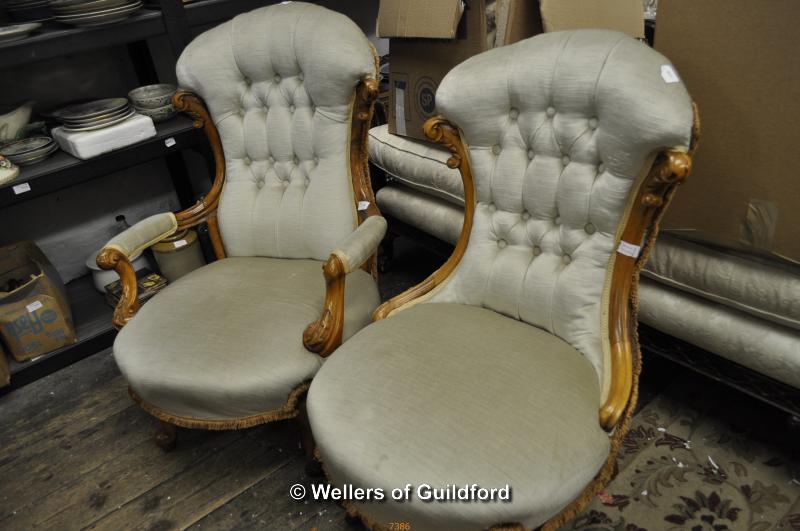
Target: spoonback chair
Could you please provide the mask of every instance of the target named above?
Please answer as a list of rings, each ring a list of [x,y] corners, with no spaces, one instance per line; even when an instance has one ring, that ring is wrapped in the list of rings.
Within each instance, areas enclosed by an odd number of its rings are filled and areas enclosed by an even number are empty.
[[[367,323],[379,302],[373,254],[385,230],[385,221],[378,214],[367,175],[366,134],[377,92],[375,49],[349,18],[313,4],[294,2],[258,9],[239,16],[200,35],[183,52],[176,68],[182,90],[173,97],[174,106],[194,117],[196,126],[205,130],[216,159],[216,175],[210,192],[197,204],[181,212],[159,214],[146,219],[111,240],[97,257],[100,267],[116,269],[124,281],[124,295],[114,314],[115,325],[123,327],[114,344],[114,356],[138,404],[164,422],[159,440],[167,446],[174,440],[174,425],[210,429],[238,428],[295,416],[309,382],[326,357],[345,339]],[[187,275],[161,291],[139,311],[131,257],[171,234],[207,221],[218,260]]]
[[[491,502],[383,502],[347,502],[350,516],[358,515],[371,529],[387,529],[390,522],[409,522],[414,530],[451,531],[556,528],[592,498],[611,477],[618,448],[635,406],[640,361],[636,332],[636,290],[639,270],[656,235],[658,222],[675,189],[690,171],[695,114],[689,94],[668,59],[627,35],[609,30],[579,30],[545,34],[478,55],[455,67],[442,82],[435,97],[441,115],[424,124],[427,136],[452,151],[448,166],[460,168],[465,191],[465,220],[459,241],[450,259],[427,280],[383,304],[374,315],[375,322],[350,339],[320,371],[309,390],[308,411],[319,454],[333,483],[390,490],[404,485],[510,487],[512,500]]]

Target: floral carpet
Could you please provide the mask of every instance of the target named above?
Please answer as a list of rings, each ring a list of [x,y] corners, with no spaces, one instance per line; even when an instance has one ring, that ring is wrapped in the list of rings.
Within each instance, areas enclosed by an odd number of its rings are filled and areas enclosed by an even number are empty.
[[[726,531],[800,530],[800,430],[789,427],[788,416],[713,382],[706,381],[698,385],[678,384],[657,397],[638,413],[620,451],[618,475],[585,511],[564,526],[561,530],[600,531],[642,531],[663,530]]]

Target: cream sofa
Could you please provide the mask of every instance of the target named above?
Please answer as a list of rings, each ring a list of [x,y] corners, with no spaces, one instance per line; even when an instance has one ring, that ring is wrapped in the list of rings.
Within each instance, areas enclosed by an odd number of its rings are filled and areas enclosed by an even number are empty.
[[[734,381],[736,386],[767,399],[794,413],[800,411],[800,269],[772,261],[693,242],[671,234],[662,233],[641,277],[639,322],[647,325],[643,331],[643,345],[667,354],[685,364],[694,365],[715,377]],[[369,152],[371,162],[386,173],[386,183],[376,194],[378,206],[390,221],[390,232],[399,233],[402,227],[410,227],[450,244],[457,242],[463,217],[463,189],[458,171],[446,166],[447,152],[434,145],[390,134],[386,125],[369,131]],[[737,364],[722,371],[698,359],[709,352]],[[750,369],[744,373],[727,370],[739,367]],[[648,334],[647,326],[658,332]]]

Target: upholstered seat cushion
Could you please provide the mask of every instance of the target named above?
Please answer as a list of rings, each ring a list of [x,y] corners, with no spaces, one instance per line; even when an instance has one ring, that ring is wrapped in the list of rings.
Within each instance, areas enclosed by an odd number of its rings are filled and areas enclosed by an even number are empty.
[[[376,194],[376,202],[382,213],[389,215],[440,239],[455,245],[462,229],[464,214],[463,206],[458,206],[415,189],[399,184],[382,187]]]
[[[463,207],[464,201],[463,185],[460,174],[457,169],[450,168],[445,164],[450,157],[450,153],[438,145],[412,139],[389,133],[387,125],[382,125],[369,130],[369,157],[371,162],[405,185],[427,193]]]
[[[361,487],[380,487],[387,492],[410,483],[416,487],[424,483],[436,486],[475,484],[488,488],[510,485],[514,499],[509,503],[423,503],[416,499],[399,507],[392,501],[357,504],[359,511],[385,525],[401,517],[419,531],[476,531],[501,522],[520,522],[535,528],[574,499],[596,474],[609,454],[609,441],[598,420],[600,390],[592,364],[568,343],[544,331],[487,309],[460,304],[419,304],[373,324],[351,338],[324,365],[312,383],[307,402],[312,427],[323,461],[334,481],[345,481]]]
[[[294,388],[313,377],[323,360],[303,347],[302,338],[304,328],[320,316],[325,294],[324,279],[319,261],[243,257],[225,259],[196,270],[168,287],[143,306],[135,318],[121,330],[114,344],[115,359],[131,387],[146,402],[175,416],[209,420],[229,419],[255,415],[281,408]],[[376,284],[367,272],[357,270],[346,277],[344,338],[348,337],[369,322],[371,313],[379,302]]]

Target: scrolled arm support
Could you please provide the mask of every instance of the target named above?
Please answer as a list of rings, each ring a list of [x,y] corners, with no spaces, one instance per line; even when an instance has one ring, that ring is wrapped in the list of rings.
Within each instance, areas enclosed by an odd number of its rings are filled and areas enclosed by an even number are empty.
[[[139,309],[140,306],[137,298],[137,281],[135,271],[127,256],[120,249],[105,247],[98,255],[96,259],[97,265],[103,269],[112,269],[116,271],[122,282],[122,295],[114,311],[112,321],[115,327],[119,329],[129,322]]]
[[[344,265],[338,255],[332,254],[323,266],[323,273],[326,284],[326,294],[324,306],[320,318],[308,325],[303,334],[303,343],[308,350],[316,353],[323,357],[327,357],[341,344],[342,340],[344,321],[344,295],[346,274]]]

